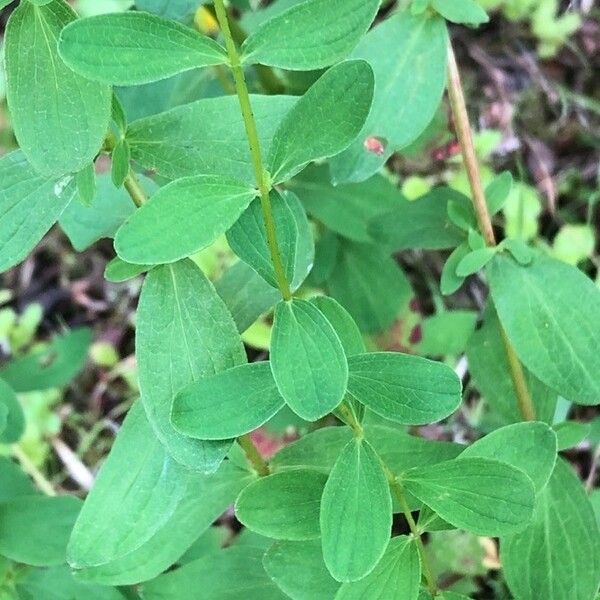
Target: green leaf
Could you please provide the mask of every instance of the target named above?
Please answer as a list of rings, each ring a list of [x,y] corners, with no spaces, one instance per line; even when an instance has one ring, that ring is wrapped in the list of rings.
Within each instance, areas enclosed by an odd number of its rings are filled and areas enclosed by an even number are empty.
[[[523,422],[503,427],[492,432],[480,439],[470,446],[460,455],[460,459],[477,457],[494,459],[516,467],[528,475],[532,481],[537,492],[543,489],[551,475],[556,461],[557,443],[556,436],[550,427],[544,423],[538,422]]]
[[[135,0],[136,7],[140,10],[177,20],[182,20],[192,15],[200,3],[207,4],[206,0],[199,2],[196,0]]]
[[[73,525],[81,507],[81,500],[72,496],[50,497],[35,495],[14,499],[0,505],[0,554],[17,562],[35,566],[52,566],[64,563],[67,543]]]
[[[121,187],[129,173],[130,149],[126,139],[123,139],[118,142],[113,150],[111,155],[112,161],[111,175],[113,183],[117,188]]]
[[[229,442],[211,442],[195,440],[182,435],[174,429],[169,420],[173,398],[180,391],[193,382],[245,362],[245,356],[240,338],[231,316],[209,281],[191,261],[183,261],[171,265],[157,267],[149,273],[144,283],[139,303],[137,319],[136,346],[142,401],[153,429],[170,454],[178,461],[195,470],[211,471],[216,469],[230,446]],[[208,321],[206,315],[212,316]]]
[[[263,314],[273,307],[281,297],[279,290],[273,288],[248,265],[240,261],[229,268],[215,284],[216,291],[226,304],[233,317],[239,332],[243,333]]]
[[[135,206],[126,190],[115,187],[108,173],[97,177],[97,191],[90,205],[85,206],[78,202],[71,202],[62,214],[59,220],[60,225],[77,251],[83,251],[102,238],[113,238],[118,229],[135,210]],[[150,192],[159,188],[149,179],[142,176],[141,181],[145,189]]]
[[[467,232],[477,228],[477,222],[475,214],[470,202],[464,202],[465,197],[462,194],[455,199],[449,199],[447,206],[447,215],[451,222],[457,227]]]
[[[15,462],[8,458],[4,457],[0,457],[0,503],[4,503],[10,500],[25,496],[31,496],[37,493],[32,481]]]
[[[600,334],[596,325],[600,320],[600,289],[578,269],[539,254],[529,267],[522,267],[506,256],[498,255],[491,264],[488,273],[492,295],[501,322],[521,361],[537,377],[568,400],[581,404],[597,404],[600,400],[600,352],[594,352],[589,349],[600,347]]]
[[[64,29],[60,35],[59,48],[61,57],[73,70],[89,79],[115,85],[138,85],[155,81],[195,68],[227,63],[227,51],[213,40],[177,22],[141,12],[124,12],[120,13],[94,16],[77,21]]]
[[[515,532],[525,527],[531,518],[534,504],[534,488],[531,479],[520,470],[505,463],[494,460],[481,458],[465,458],[412,469],[402,475],[401,482],[406,489],[432,508],[442,518],[455,526],[480,535],[499,536]]]
[[[591,427],[589,423],[582,423],[574,421],[566,421],[554,426],[558,443],[558,450],[561,451],[577,446],[581,442],[589,435]]]
[[[326,565],[334,579],[341,582],[359,581],[373,570],[383,555],[389,541],[392,522],[392,506],[389,486],[379,458],[370,444],[364,440],[352,439],[342,450],[328,478],[322,498],[320,516],[323,554]]]
[[[21,262],[54,224],[74,197],[75,189],[70,177],[54,178],[50,179],[38,174],[28,162],[21,151],[16,151],[0,158],[0,219],[2,223],[0,234],[0,272],[3,272]],[[36,218],[29,218],[33,213]]]
[[[292,410],[305,420],[315,421],[329,413],[340,404],[346,392],[348,377],[348,367],[342,344],[331,324],[315,305],[307,301],[294,299],[288,302],[281,302],[276,306],[271,341],[271,368],[279,391]]]
[[[122,557],[135,550],[152,537],[171,515],[185,492],[189,476],[185,469],[172,459],[155,436],[146,419],[141,403],[137,402],[129,412],[110,453],[109,457],[103,465],[76,523],[69,545],[69,563],[76,569],[100,565]]]
[[[75,600],[79,599],[92,600],[124,600],[124,596],[115,588],[100,586],[78,581],[70,569],[66,566],[60,566],[47,569],[29,569],[18,580],[17,588],[20,598],[44,598],[48,600]]]
[[[431,0],[431,6],[444,17],[451,22],[461,24],[477,25],[489,22],[489,17],[480,5],[474,0]]]
[[[311,303],[315,305],[331,324],[336,332],[341,342],[347,357],[366,352],[365,344],[361,334],[356,324],[350,315],[337,301],[332,298],[323,296],[319,296],[311,299]]]
[[[432,356],[458,355],[464,351],[477,323],[478,315],[475,311],[461,310],[445,311],[424,319],[421,326],[422,334],[422,340],[418,346],[419,353]]]
[[[349,367],[348,394],[384,418],[403,424],[412,425],[426,424],[443,419],[456,410],[461,400],[461,383],[454,371],[442,363],[432,361],[412,355],[389,352],[379,352],[350,357],[348,361]]]
[[[469,252],[458,264],[456,271],[457,276],[462,277],[466,277],[476,273],[484,267],[493,259],[497,252],[496,248],[491,248],[489,247]]]
[[[236,502],[236,517],[249,529],[271,538],[298,541],[315,539],[321,536],[319,521],[320,502],[327,479],[326,475],[316,470],[290,470],[261,478],[244,489]]]
[[[208,590],[213,599],[240,598],[259,598],[263,600],[285,600],[286,596],[278,589],[265,572],[262,565],[262,549],[251,546],[234,546],[225,550],[192,562],[172,572],[167,573],[144,585],[142,589],[144,600],[197,600],[199,590]]]
[[[339,583],[334,580],[329,573],[323,560],[320,540],[299,542],[285,541],[277,542],[271,546],[264,556],[263,561],[264,568],[274,583],[288,596],[294,600],[331,600],[334,596],[339,587]]]
[[[277,388],[268,362],[258,362],[238,366],[199,380],[186,387],[175,396],[171,416],[172,425],[184,435],[202,440],[225,440],[248,433],[263,425],[275,415],[285,404]]]
[[[238,99],[233,95],[214,98],[209,98],[174,108],[164,113],[137,120],[128,127],[127,137],[133,159],[147,169],[155,171],[171,180],[194,175],[199,173],[233,177],[254,186],[255,180],[244,124],[240,111]],[[251,102],[258,130],[263,160],[269,155],[272,139],[283,118],[297,102],[297,98],[290,96],[267,96],[251,95]]]
[[[537,600],[544,597],[553,600],[589,600],[596,594],[600,575],[600,535],[591,504],[580,482],[569,466],[560,459],[547,486],[538,497],[532,522],[523,530],[501,541],[501,558],[506,579],[514,597],[524,600]],[[565,514],[569,516],[567,524]]]
[[[468,200],[451,188],[440,187],[434,189],[427,194],[412,201],[402,198],[393,209],[378,216],[370,221],[368,229],[373,238],[385,244],[395,251],[410,249],[429,249],[433,250],[451,248],[457,246],[464,240],[464,234],[449,220],[447,212],[448,201],[452,200],[464,202]]]
[[[127,281],[145,272],[149,271],[152,267],[151,265],[135,265],[125,262],[117,256],[107,264],[104,272],[104,276],[107,281],[114,283],[119,283]]]
[[[375,76],[375,88],[373,104],[368,119],[354,143],[330,163],[334,184],[352,181],[364,181],[380,169],[393,152],[409,145],[424,131],[435,115],[443,96],[446,80],[447,31],[443,19],[426,16],[412,16],[409,11],[400,11],[377,26],[366,35],[352,54],[352,58],[366,60],[372,68]],[[370,151],[368,142],[373,138],[383,144],[383,153]]]
[[[455,248],[448,258],[444,265],[441,277],[440,286],[442,294],[446,295],[450,295],[457,291],[462,285],[464,282],[464,277],[458,276],[456,272],[458,266],[470,251],[469,245],[465,241],[462,244]]]
[[[25,417],[23,411],[16,394],[12,387],[7,384],[3,379],[0,379],[0,405],[5,409],[4,418],[4,427],[0,427],[0,444],[9,444],[18,442],[25,430]]]
[[[115,124],[122,135],[125,135],[128,125],[124,107],[116,93],[113,92],[112,98],[111,111],[111,116],[112,120]]]
[[[521,421],[522,417],[518,408],[518,403],[498,319],[491,301],[485,311],[482,325],[470,338],[466,350],[470,373],[474,379],[477,386],[487,403],[505,419],[509,422]],[[526,382],[534,404],[537,420],[551,423],[554,416],[557,394],[544,385],[525,368]]]
[[[28,354],[9,363],[0,371],[0,376],[17,392],[24,392],[62,387],[66,385],[80,372],[84,365],[91,340],[91,331],[86,328],[76,329],[57,337],[44,348],[35,350]]]
[[[512,190],[513,184],[513,179],[512,174],[508,171],[504,171],[493,179],[490,184],[486,187],[485,192],[486,201],[490,215],[494,215],[500,212]]]
[[[327,228],[318,238],[315,245],[315,263],[308,278],[307,284],[314,287],[322,287],[331,276],[336,263],[340,247],[339,237]]]
[[[341,247],[336,265],[328,283],[330,293],[352,316],[361,330],[366,333],[378,333],[388,328],[397,317],[402,307],[407,306],[413,294],[409,281],[397,264],[383,249],[374,245],[345,242]]]
[[[96,194],[96,185],[95,164],[91,162],[76,174],[75,181],[80,202],[85,207],[90,206],[93,201]]]
[[[416,544],[411,537],[399,536],[391,539],[384,555],[373,571],[365,578],[355,583],[344,583],[336,595],[334,600],[363,600],[367,598],[384,598],[388,600],[414,600],[418,599],[421,576],[421,564]]]
[[[78,172],[92,161],[102,145],[110,120],[111,91],[108,86],[92,82],[71,71],[62,61],[58,54],[57,41],[62,28],[75,19],[75,13],[64,0],[55,0],[43,6],[35,6],[28,2],[22,2],[11,15],[7,27],[5,41],[7,88],[7,98],[13,127],[20,147],[34,168],[42,174],[56,176]]]
[[[397,206],[404,206],[407,202],[396,187],[383,176],[378,175],[363,183],[333,186],[330,181],[329,169],[324,165],[311,165],[289,182],[288,187],[296,193],[311,216],[324,224],[333,231],[351,240],[367,243],[373,243],[380,239],[368,230],[369,221],[382,213],[387,213]]]
[[[121,259],[134,264],[158,264],[171,263],[187,257],[207,247],[234,224],[256,195],[256,189],[226,177],[201,175],[177,180],[160,189],[150,200],[132,214],[116,233],[115,247]]]
[[[0,0],[0,8],[3,8],[7,6],[13,2],[15,0]]]
[[[373,75],[370,67],[364,60],[342,62],[333,67],[318,79],[283,119],[274,136],[267,163],[274,183],[285,182],[310,162],[335,155],[347,148],[359,133],[369,112],[373,95]]]
[[[242,61],[247,64],[258,63],[285,69],[304,71],[326,67],[342,60],[350,53],[367,30],[374,19],[379,8],[380,0],[308,0],[294,6],[263,23],[242,45]],[[319,43],[315,45],[314,34],[317,30],[319,34]]]
[[[310,229],[306,215],[296,196],[291,193],[282,194],[274,189],[270,195],[273,216],[277,234],[278,247],[288,281],[293,282],[292,291],[301,284],[314,260],[314,246]],[[261,202],[257,197],[250,205],[227,233],[227,239],[233,251],[243,260],[251,266],[272,286],[278,288],[265,228]],[[308,247],[308,254],[300,252],[306,240],[300,238],[310,236]]]
[[[223,464],[218,473],[209,475],[195,473],[179,465],[167,453],[156,437],[147,419],[142,405],[138,401],[130,411],[108,458],[103,465],[93,488],[88,496],[73,532],[69,547],[69,562],[78,572],[78,578],[109,585],[130,585],[155,577],[173,564],[194,541],[228,506],[251,479],[251,475],[228,463]]]
[[[502,246],[506,249],[519,264],[523,266],[528,266],[533,260],[535,255],[533,250],[522,240],[518,239],[507,239],[502,242]]]

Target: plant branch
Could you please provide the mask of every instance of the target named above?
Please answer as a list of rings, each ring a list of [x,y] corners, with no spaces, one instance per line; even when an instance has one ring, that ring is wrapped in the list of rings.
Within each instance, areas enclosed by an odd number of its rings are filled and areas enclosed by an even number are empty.
[[[496,240],[481,180],[478,161],[475,150],[472,131],[467,111],[465,98],[457,63],[451,41],[448,48],[448,85],[449,97],[457,134],[472,193],[472,200],[480,230],[488,246],[492,247],[496,246]],[[519,410],[524,420],[536,420],[535,410],[527,384],[523,368],[513,347],[502,325],[500,325],[501,333],[510,369],[510,373],[517,399]]]
[[[271,181],[263,165],[257,127],[252,108],[244,73],[239,56],[230,28],[229,21],[223,0],[214,0],[216,15],[224,37],[246,131],[257,185],[260,195],[261,205],[269,249],[277,283],[282,296],[286,300],[290,300],[292,295],[280,254],[270,198]]]
[[[383,469],[392,491],[396,497],[403,512],[416,543],[420,555],[423,572],[427,581],[428,588],[432,596],[437,595],[437,584],[428,560],[420,532],[415,522],[408,504],[404,495],[403,489],[399,481],[390,468],[386,465],[384,461],[379,457]],[[360,422],[356,419],[352,410],[344,401],[336,410],[343,419],[351,428],[355,437],[361,439],[365,437],[364,430]]]
[[[126,190],[129,194],[136,207],[141,207],[147,200],[147,195],[131,166],[123,184]]]
[[[23,469],[33,480],[39,489],[48,496],[55,496],[57,495],[52,485],[44,475],[30,459],[26,453],[16,444],[12,446],[11,451],[12,455],[17,459]]]
[[[256,472],[262,477],[270,474],[270,468],[256,447],[249,434],[238,437],[238,442],[243,450],[248,460],[252,465]]]

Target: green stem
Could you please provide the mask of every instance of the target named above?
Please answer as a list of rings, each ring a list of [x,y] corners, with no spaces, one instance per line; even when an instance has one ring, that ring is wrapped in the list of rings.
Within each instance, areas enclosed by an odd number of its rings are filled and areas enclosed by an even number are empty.
[[[421,534],[413,517],[409,506],[406,500],[402,486],[391,470],[380,457],[381,464],[392,491],[396,497],[403,512],[416,543],[420,555],[423,572],[427,581],[428,588],[432,596],[436,595],[438,590],[435,578],[427,557],[422,539]],[[351,428],[356,438],[364,439],[364,430],[360,422],[357,421],[351,408],[344,402],[338,407],[337,411],[343,419]]]
[[[25,472],[32,478],[39,489],[48,496],[56,496],[56,492],[51,484],[43,474],[30,459],[26,453],[16,444],[12,446],[11,451],[12,455],[16,458]]]
[[[252,465],[256,472],[262,477],[270,474],[270,469],[267,463],[263,458],[254,444],[249,434],[238,437],[238,442],[245,453],[248,460]]]
[[[271,182],[262,162],[260,143],[244,73],[239,56],[230,28],[229,21],[223,0],[214,0],[215,11],[224,37],[247,135],[254,172],[259,193],[269,249],[277,283],[284,300],[290,300],[292,295],[280,254],[270,198]]]
[[[130,168],[127,176],[124,181],[124,186],[137,208],[141,207],[147,200],[147,196],[135,172]]]
[[[492,247],[496,246],[496,240],[481,180],[478,162],[474,145],[472,131],[468,115],[464,93],[457,63],[451,41],[448,48],[448,91],[458,139],[460,144],[464,162],[472,193],[472,200],[480,230],[488,246]],[[500,326],[504,345],[519,409],[524,420],[536,420],[535,410],[525,377],[522,365],[501,324]]]
[[[268,94],[275,95],[284,93],[285,87],[273,69],[263,65],[255,65],[256,74],[264,91]],[[230,17],[228,11],[227,14],[230,32],[235,44],[240,45],[249,37],[236,20]],[[209,12],[220,22],[214,7],[206,7]]]

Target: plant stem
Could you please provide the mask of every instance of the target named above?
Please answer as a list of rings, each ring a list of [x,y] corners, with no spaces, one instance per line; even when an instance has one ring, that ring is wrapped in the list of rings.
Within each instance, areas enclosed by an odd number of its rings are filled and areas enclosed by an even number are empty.
[[[407,501],[402,486],[394,474],[386,467],[385,470],[390,486],[399,503],[417,545],[418,551],[420,555],[422,567],[430,594],[434,597],[437,595],[437,584],[426,555],[425,547],[423,543],[422,538]]]
[[[449,97],[457,134],[472,193],[472,200],[479,227],[487,245],[491,247],[496,246],[496,240],[481,180],[478,161],[475,150],[472,131],[467,111],[465,98],[457,63],[451,41],[448,48],[448,85]],[[535,420],[536,416],[534,406],[527,385],[523,368],[513,347],[502,325],[500,325],[501,332],[519,409],[524,420]]]
[[[238,437],[238,442],[245,453],[248,460],[252,465],[256,472],[262,477],[270,474],[270,469],[267,463],[263,458],[254,444],[249,434]]]
[[[415,522],[404,494],[402,486],[394,474],[381,458],[379,457],[383,469],[392,491],[396,497],[404,514],[412,534],[415,540],[420,555],[423,572],[428,583],[428,587],[432,596],[437,595],[437,584],[428,560],[423,542],[418,528]],[[365,437],[363,428],[360,422],[357,421],[351,409],[344,401],[337,410],[351,428],[355,437],[361,439]]]
[[[137,208],[141,207],[147,200],[147,196],[137,176],[131,167],[124,181],[124,186]]]
[[[56,496],[56,492],[51,484],[43,474],[30,459],[24,451],[16,444],[11,447],[12,454],[19,462],[24,471],[32,478],[39,489],[48,496]]]
[[[275,95],[284,93],[285,89],[283,84],[272,68],[262,65],[254,65],[257,75],[262,87],[267,94]],[[229,11],[227,13],[230,33],[236,45],[240,45],[249,37],[236,20],[230,17]],[[219,21],[215,7],[206,6],[206,9]]]
[[[238,97],[248,139],[249,147],[257,185],[259,192],[267,239],[277,283],[284,300],[290,300],[292,296],[289,283],[286,276],[278,245],[275,224],[269,195],[271,187],[268,175],[263,165],[257,127],[252,108],[244,73],[239,56],[230,28],[228,17],[223,0],[214,0],[216,15],[224,37],[233,74]]]

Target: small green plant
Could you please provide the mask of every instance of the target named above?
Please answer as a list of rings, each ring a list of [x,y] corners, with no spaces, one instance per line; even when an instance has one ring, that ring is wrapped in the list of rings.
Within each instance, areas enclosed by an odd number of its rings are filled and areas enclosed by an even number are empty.
[[[11,460],[0,461],[0,582],[7,597],[108,598],[240,598],[458,600],[471,592],[444,587],[427,539],[448,530],[480,552],[476,537],[499,538],[503,582],[517,600],[594,600],[600,579],[600,535],[590,500],[576,475],[557,453],[588,434],[568,424],[552,429],[558,397],[586,406],[600,403],[600,291],[583,272],[528,244],[520,235],[500,237],[492,222],[514,190],[512,175],[502,172],[484,190],[447,22],[476,25],[488,19],[475,0],[433,0],[398,9],[373,26],[381,0],[310,0],[278,3],[238,21],[222,0],[207,8],[220,27],[215,40],[179,22],[168,3],[144,1],[146,12],[130,11],[79,19],[64,0],[22,0],[8,20],[5,43],[8,106],[20,149],[0,159],[0,269],[19,264],[57,220],[79,250],[104,237],[114,237],[115,258],[106,266],[106,279],[120,283],[145,273],[136,319],[136,353],[140,391],[85,501],[53,494],[32,465],[29,471],[49,495],[39,494]],[[474,311],[441,311],[423,324],[423,341],[415,341],[416,352],[435,357],[466,353],[471,375],[498,420],[493,430],[470,445],[423,439],[408,429],[449,419],[462,403],[462,381],[450,365],[415,354],[382,351],[380,335],[410,309],[411,283],[390,255],[406,250],[450,251],[438,286],[442,294],[454,294],[472,274],[485,274],[491,292],[478,330]],[[469,195],[440,186],[408,202],[381,172],[388,158],[420,139],[437,112],[447,89],[470,188]],[[90,341],[87,330],[70,332],[47,348],[13,360],[0,370],[2,444],[18,443],[24,421],[16,393],[62,386],[80,369]],[[290,410],[312,431],[265,460],[250,435],[284,410]],[[269,361],[248,361],[240,335],[272,310]],[[162,97],[209,71],[222,90],[164,111]],[[198,266],[216,243],[240,258],[213,284]],[[210,526],[232,504],[245,532],[222,543],[220,528]],[[94,163],[101,154],[112,157],[111,173],[98,176]],[[140,89],[150,89],[154,107],[142,106]],[[301,96],[275,93],[298,87],[305,88]],[[408,527],[398,536],[398,515]]]

